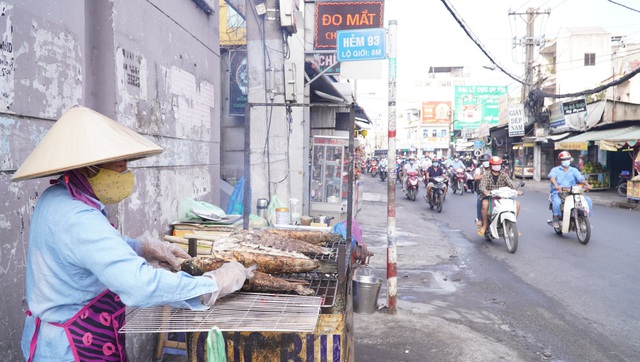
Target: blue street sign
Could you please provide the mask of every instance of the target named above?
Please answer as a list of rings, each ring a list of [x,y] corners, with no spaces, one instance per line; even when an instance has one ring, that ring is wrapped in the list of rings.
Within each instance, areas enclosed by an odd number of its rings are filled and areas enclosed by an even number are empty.
[[[373,28],[369,29],[361,29],[343,30],[337,31],[337,61],[343,61],[376,60],[386,58],[386,32],[384,28]]]

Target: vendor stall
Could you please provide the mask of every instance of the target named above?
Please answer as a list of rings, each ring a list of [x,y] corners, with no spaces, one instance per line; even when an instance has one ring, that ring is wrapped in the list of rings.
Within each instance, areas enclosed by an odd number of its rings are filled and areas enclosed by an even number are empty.
[[[513,173],[514,177],[525,178],[532,178],[534,174],[534,158],[533,151],[534,143],[518,143],[513,145],[514,157]]]
[[[220,258],[226,258],[225,253],[232,249],[234,259],[241,260],[253,253],[263,256],[271,252],[268,245],[277,245],[289,243],[301,251],[296,262],[289,262],[289,256],[278,256],[278,266],[257,258],[258,268],[250,282],[246,282],[242,290],[219,300],[207,311],[197,311],[168,307],[138,308],[127,312],[127,324],[121,329],[121,333],[156,333],[165,336],[169,333],[186,333],[185,341],[187,360],[191,362],[207,361],[207,338],[214,326],[221,331],[224,339],[224,349],[229,361],[266,361],[283,360],[310,361],[353,361],[353,313],[351,297],[351,257],[347,256],[351,249],[342,235],[299,227],[285,229],[237,230],[226,235],[198,234],[185,234],[183,239],[188,240],[191,255],[195,255],[196,246],[211,245],[209,255],[201,255],[183,262],[182,270],[195,276],[207,271],[210,265]],[[252,251],[252,243],[260,244],[259,252]],[[268,271],[267,283],[257,285]],[[158,343],[163,343],[164,337]]]

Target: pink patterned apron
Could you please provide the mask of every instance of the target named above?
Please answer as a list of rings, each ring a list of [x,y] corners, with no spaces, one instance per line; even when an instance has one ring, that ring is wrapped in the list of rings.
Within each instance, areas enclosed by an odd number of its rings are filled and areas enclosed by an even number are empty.
[[[50,324],[64,328],[70,344],[75,361],[128,362],[125,347],[125,334],[119,334],[118,329],[125,323],[125,306],[120,300],[119,296],[106,289],[65,323],[50,323]],[[37,317],[35,331],[31,341],[29,362],[31,362],[35,353],[38,331],[41,320]]]

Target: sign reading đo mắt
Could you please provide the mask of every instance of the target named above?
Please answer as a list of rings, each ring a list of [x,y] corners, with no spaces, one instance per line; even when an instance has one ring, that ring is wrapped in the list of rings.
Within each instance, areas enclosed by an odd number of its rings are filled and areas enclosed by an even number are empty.
[[[317,2],[316,6],[314,50],[336,50],[337,31],[341,30],[356,29],[383,28],[383,1],[373,1],[345,2],[342,1],[338,2]]]

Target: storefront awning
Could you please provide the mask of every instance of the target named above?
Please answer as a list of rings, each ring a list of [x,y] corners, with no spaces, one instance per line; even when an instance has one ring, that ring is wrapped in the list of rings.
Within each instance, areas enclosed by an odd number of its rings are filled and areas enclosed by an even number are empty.
[[[632,147],[640,142],[640,126],[634,126],[613,129],[588,131],[578,135],[568,138],[556,143],[555,149],[572,149],[587,150],[588,142],[593,141],[598,141],[606,147],[603,148],[610,150],[615,150],[624,147]]]

